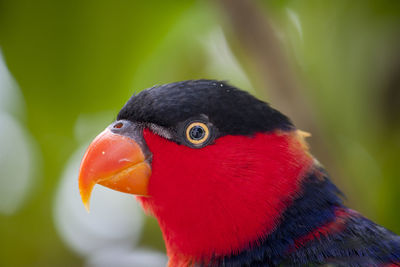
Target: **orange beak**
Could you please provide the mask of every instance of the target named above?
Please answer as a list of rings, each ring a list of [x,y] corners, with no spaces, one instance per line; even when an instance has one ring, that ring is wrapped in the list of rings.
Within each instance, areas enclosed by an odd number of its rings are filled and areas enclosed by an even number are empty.
[[[132,194],[146,196],[148,192],[148,184],[151,173],[151,169],[150,165],[146,160],[144,153],[139,144],[129,137],[113,133],[107,128],[95,138],[88,148],[82,160],[79,173],[79,187],[82,200],[87,210],[89,211],[90,196],[95,184],[99,184],[118,191]]]

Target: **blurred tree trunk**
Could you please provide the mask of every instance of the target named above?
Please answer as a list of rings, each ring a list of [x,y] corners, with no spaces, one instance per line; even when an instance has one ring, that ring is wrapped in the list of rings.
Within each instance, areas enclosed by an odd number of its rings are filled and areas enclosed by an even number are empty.
[[[339,169],[334,167],[334,160],[330,155],[329,150],[329,146],[323,139],[320,128],[317,126],[316,119],[313,108],[305,94],[305,90],[299,82],[289,63],[287,56],[282,49],[283,45],[278,38],[268,19],[268,13],[261,7],[257,1],[249,0],[218,0],[222,12],[226,15],[228,23],[228,30],[232,31],[232,36],[236,37],[240,46],[245,52],[257,73],[255,74],[261,83],[257,85],[256,91],[265,99],[282,112],[291,118],[297,127],[311,133],[312,137],[309,141],[314,154],[334,172]],[[337,173],[332,173],[334,177],[342,177]]]

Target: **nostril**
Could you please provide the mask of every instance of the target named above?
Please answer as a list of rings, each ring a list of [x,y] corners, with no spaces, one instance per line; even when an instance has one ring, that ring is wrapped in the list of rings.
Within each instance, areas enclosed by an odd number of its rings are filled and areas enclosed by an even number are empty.
[[[116,123],[113,127],[113,128],[118,129],[122,128],[123,127],[123,123],[121,122]]]

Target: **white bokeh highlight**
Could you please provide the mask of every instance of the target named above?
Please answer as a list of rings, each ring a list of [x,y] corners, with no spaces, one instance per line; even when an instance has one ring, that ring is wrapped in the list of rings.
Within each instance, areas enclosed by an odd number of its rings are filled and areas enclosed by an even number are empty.
[[[0,196],[0,213],[7,215],[11,215],[18,211],[27,197],[33,184],[35,166],[34,165],[34,156],[32,152],[32,147],[30,138],[19,122],[10,115],[0,111]]]
[[[107,267],[111,266],[116,267],[157,267],[166,266],[168,260],[165,254],[149,250],[139,249],[134,251],[130,251],[115,249],[112,249],[104,251],[100,251],[96,253],[88,260],[87,265],[89,267]]]
[[[125,194],[96,185],[93,191],[91,199],[91,209],[89,214],[85,209],[80,197],[78,185],[78,173],[81,159],[87,146],[85,145],[71,157],[64,170],[56,196],[54,211],[56,226],[61,236],[69,247],[79,254],[89,256],[99,251],[109,249],[119,249],[132,250],[139,240],[140,234],[143,224],[143,216],[141,208],[132,195]]]
[[[26,129],[16,117],[23,117],[25,108],[22,95],[14,79],[8,70],[0,50],[0,214],[7,215],[12,215],[19,211],[27,199],[33,187],[39,181],[34,181],[37,175],[38,167],[40,160],[35,142]]]
[[[16,82],[9,71],[5,63],[1,50],[0,51],[0,111],[19,115],[24,114],[25,110],[25,106],[22,94],[18,87]]]

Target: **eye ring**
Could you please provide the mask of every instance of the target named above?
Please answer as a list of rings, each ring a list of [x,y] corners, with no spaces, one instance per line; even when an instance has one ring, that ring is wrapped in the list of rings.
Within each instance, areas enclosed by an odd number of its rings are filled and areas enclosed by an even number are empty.
[[[188,125],[186,129],[186,139],[191,143],[196,146],[201,145],[208,140],[210,135],[210,131],[208,127],[205,123],[199,122],[193,122]]]

